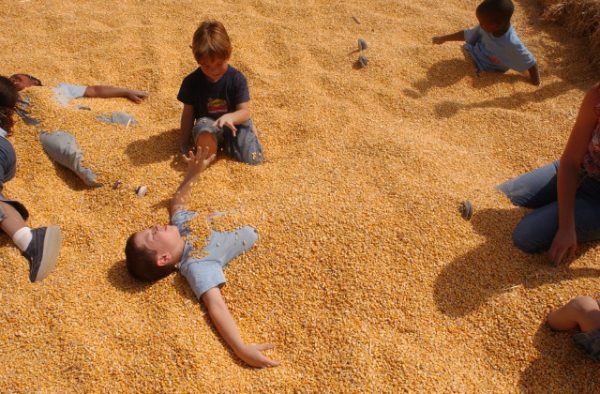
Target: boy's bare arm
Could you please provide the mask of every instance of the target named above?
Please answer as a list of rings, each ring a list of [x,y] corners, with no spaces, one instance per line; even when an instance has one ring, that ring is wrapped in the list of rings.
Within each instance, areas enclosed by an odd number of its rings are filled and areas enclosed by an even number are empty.
[[[185,104],[184,105],[181,116],[180,129],[180,150],[185,154],[189,149],[192,145],[190,144],[191,136],[191,132],[194,125],[194,109],[193,105]]]
[[[214,126],[221,128],[225,126],[232,130],[234,137],[236,134],[237,129],[235,125],[243,123],[250,119],[249,102],[245,102],[237,105],[236,109],[237,110],[231,113],[227,113],[218,118],[214,123]]]
[[[84,93],[84,97],[97,98],[106,98],[121,97],[126,98],[136,103],[140,103],[148,97],[148,93],[144,91],[135,90],[117,87],[109,86],[97,85],[92,86],[88,86]]]
[[[219,288],[216,287],[209,290],[202,295],[202,300],[206,307],[213,323],[224,340],[231,348],[237,356],[250,366],[260,368],[278,366],[279,362],[269,359],[260,352],[273,348],[273,344],[246,344],[242,341],[239,330],[223,298]]]
[[[464,30],[462,30],[455,33],[450,34],[442,36],[434,36],[432,39],[432,43],[435,44],[442,44],[448,41],[465,41]]]
[[[532,67],[528,69],[529,74],[532,84],[539,86],[541,82],[540,78],[539,69],[536,62]]]
[[[208,148],[203,148],[194,154],[191,150],[188,155],[184,155],[184,160],[187,162],[188,166],[186,173],[183,180],[171,200],[170,215],[171,216],[178,211],[185,208],[187,199],[189,196],[191,188],[198,175],[208,167],[214,160],[216,156],[214,154],[208,157]]]

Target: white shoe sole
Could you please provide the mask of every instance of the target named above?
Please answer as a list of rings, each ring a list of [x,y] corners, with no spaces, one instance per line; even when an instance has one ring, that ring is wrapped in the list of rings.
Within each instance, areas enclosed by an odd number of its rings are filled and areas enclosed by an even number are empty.
[[[34,282],[40,281],[47,277],[55,268],[62,240],[62,234],[60,228],[56,225],[51,225],[47,227],[44,239],[43,254],[38,272]]]

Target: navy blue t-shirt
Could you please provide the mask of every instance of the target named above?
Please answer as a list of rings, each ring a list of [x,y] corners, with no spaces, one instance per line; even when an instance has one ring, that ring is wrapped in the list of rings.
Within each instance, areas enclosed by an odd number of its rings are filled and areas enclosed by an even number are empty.
[[[246,102],[250,100],[247,81],[242,73],[230,65],[223,76],[216,82],[211,82],[199,68],[184,78],[178,94],[177,99],[183,103],[194,106],[194,118],[208,117],[216,119],[226,113],[234,112],[238,104]]]

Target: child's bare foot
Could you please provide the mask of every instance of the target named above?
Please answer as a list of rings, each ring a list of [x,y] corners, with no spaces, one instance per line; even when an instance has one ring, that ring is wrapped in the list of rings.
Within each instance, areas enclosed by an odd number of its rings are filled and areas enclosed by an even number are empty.
[[[138,104],[148,97],[148,92],[135,90],[129,90],[126,95],[126,98]]]

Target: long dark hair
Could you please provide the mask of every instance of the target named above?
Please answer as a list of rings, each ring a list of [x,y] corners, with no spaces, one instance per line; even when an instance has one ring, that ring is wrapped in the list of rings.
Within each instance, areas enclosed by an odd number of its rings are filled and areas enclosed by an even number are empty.
[[[6,131],[9,135],[12,134],[12,128],[14,124],[13,115],[16,104],[18,100],[18,93],[13,83],[6,77],[0,75],[0,127]]]

